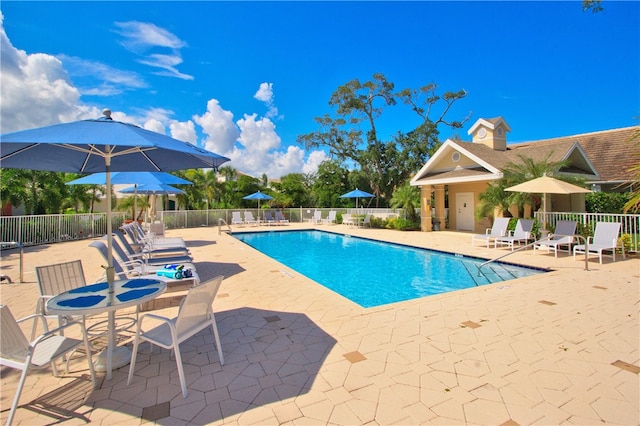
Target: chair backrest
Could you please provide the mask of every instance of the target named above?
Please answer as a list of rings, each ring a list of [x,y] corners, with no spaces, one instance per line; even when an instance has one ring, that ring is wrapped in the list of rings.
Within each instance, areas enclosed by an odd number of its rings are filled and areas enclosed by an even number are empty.
[[[209,321],[213,302],[223,280],[224,276],[220,275],[190,288],[188,292],[180,306],[176,322],[176,329],[178,336],[183,335],[193,329],[196,328],[204,322]]]
[[[333,210],[331,210],[328,215],[328,216],[327,220],[331,221],[335,221],[336,219],[337,212]]]
[[[373,216],[370,214],[366,214],[364,218],[363,223],[365,225],[370,224],[371,220],[371,216]]]
[[[287,220],[286,219],[281,211],[277,211],[275,212],[276,220],[281,221]]]
[[[241,216],[241,213],[237,211],[233,211],[235,212],[232,212],[232,221],[237,222],[242,222],[243,220]]]
[[[245,221],[255,221],[255,219],[251,211],[245,211],[244,217],[245,215]]]
[[[86,282],[81,260],[73,261],[43,266],[39,266],[35,267],[36,276],[39,290],[41,296],[53,296],[66,291],[80,287],[85,286]]]
[[[510,218],[506,217],[498,217],[500,218],[495,218],[490,233],[491,236],[504,236],[507,234],[507,230]]]
[[[532,230],[534,221],[531,219],[519,219],[516,225],[516,227],[514,232],[513,237],[523,239],[529,237]]]
[[[322,212],[320,210],[316,210],[314,213],[313,220],[315,221],[319,221],[321,220]]]
[[[351,221],[351,216],[353,215],[346,213],[342,215],[342,218],[343,222],[347,222]]]
[[[270,212],[269,211],[265,211],[264,214],[264,219],[267,221],[273,221],[274,219]]]
[[[117,229],[116,229],[114,230],[113,231],[113,235],[117,238],[120,243],[121,246],[127,253],[132,254],[136,254],[137,252],[129,242],[121,230]]]
[[[105,261],[108,261],[108,248],[106,244],[102,241],[97,240],[90,243],[89,246],[96,248],[100,253],[103,257]],[[126,272],[122,266],[116,258],[117,257],[113,257],[113,265],[115,274],[124,277],[126,276]],[[114,247],[115,249],[115,244]]]
[[[621,224],[614,222],[597,222],[593,238],[593,244],[612,246],[613,247],[617,246],[617,241],[620,230]]]
[[[572,242],[574,237],[569,237],[569,235],[574,235],[576,230],[577,222],[575,221],[561,220],[556,223],[556,226],[554,236],[551,241],[561,241]]]
[[[0,357],[3,359],[12,360],[24,363],[29,350],[30,343],[21,329],[7,305],[0,305]]]

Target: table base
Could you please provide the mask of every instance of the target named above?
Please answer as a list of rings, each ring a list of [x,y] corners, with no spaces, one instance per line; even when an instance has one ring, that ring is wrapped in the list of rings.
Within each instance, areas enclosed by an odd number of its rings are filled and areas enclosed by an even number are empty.
[[[114,349],[112,356],[112,369],[116,369],[122,367],[130,363],[131,357],[131,350],[125,346],[119,346]],[[100,352],[96,357],[94,363],[94,367],[97,372],[107,372],[107,355],[106,350]]]

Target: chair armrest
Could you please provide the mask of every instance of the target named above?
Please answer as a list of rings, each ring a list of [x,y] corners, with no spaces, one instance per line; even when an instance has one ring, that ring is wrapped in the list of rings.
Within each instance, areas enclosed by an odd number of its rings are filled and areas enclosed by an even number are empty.
[[[45,328],[45,333],[41,335],[29,344],[33,349],[40,343],[45,340],[53,336],[61,334],[61,331],[72,326],[79,326],[81,330],[81,334],[83,338],[86,336],[86,330],[83,321],[69,321],[64,324],[54,329],[47,331]]]

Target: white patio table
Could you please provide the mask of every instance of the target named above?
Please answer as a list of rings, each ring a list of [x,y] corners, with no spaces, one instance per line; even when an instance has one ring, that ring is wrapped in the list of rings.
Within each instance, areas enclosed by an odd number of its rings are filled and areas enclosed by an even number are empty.
[[[106,371],[108,381],[112,378],[112,368],[119,368],[129,363],[131,356],[131,351],[125,346],[116,347],[115,331],[115,311],[140,304],[151,300],[166,292],[166,283],[153,279],[134,278],[114,281],[113,292],[109,293],[109,286],[107,282],[93,284],[67,291],[52,298],[47,302],[47,312],[58,315],[91,315],[108,312],[108,344],[107,349],[98,355],[95,365],[97,371]]]

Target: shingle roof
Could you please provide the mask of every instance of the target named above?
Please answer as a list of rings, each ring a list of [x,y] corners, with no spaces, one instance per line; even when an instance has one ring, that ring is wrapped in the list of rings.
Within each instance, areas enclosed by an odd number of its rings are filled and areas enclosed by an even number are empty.
[[[640,126],[588,133],[508,145],[506,151],[496,151],[487,146],[477,143],[455,141],[454,143],[496,168],[501,169],[510,162],[520,162],[519,154],[541,162],[549,155],[548,161],[553,162],[561,161],[576,142],[581,146],[594,166],[602,181],[627,181],[633,178],[628,169],[640,162],[639,150],[637,145],[640,141]]]

